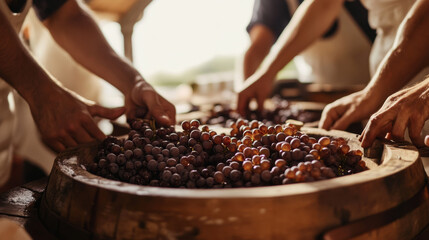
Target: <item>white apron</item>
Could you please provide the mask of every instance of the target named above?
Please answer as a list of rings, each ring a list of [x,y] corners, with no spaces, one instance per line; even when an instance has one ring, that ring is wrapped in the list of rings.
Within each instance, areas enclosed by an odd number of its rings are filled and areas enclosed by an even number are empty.
[[[12,162],[13,150],[13,140],[15,124],[16,119],[14,112],[14,103],[12,95],[12,89],[4,80],[0,79],[0,149],[0,185],[2,185],[9,179]],[[16,32],[19,32],[28,11],[31,6],[31,0],[27,1],[23,11],[20,13],[12,13],[10,9],[4,0],[0,0],[0,10],[6,17],[10,22]]]
[[[325,39],[320,39],[314,43],[293,60],[298,68],[298,74],[300,81],[307,82],[312,82],[324,84],[329,84],[335,87],[343,88],[352,85],[364,85],[368,83],[370,79],[369,68],[369,56],[371,48],[371,43],[349,13],[342,7],[338,20],[338,27],[333,35]],[[296,0],[287,0],[289,8],[293,14],[298,5]]]

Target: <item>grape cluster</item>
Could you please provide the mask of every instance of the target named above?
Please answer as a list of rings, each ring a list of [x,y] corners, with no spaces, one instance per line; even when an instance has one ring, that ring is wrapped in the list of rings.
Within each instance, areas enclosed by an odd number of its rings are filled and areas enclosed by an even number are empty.
[[[289,119],[293,119],[301,121],[306,123],[309,122],[313,122],[319,120],[321,116],[321,111],[299,109],[293,106],[286,100],[279,97],[273,97],[272,102],[274,106],[274,110],[264,110],[263,112],[251,111],[245,117],[245,119],[263,121],[266,125],[280,124],[284,122]],[[236,121],[242,117],[236,112],[232,109],[230,105],[226,104],[216,104],[213,108],[208,116],[201,119],[200,120],[202,123],[211,125],[218,124],[224,126],[228,126],[232,122]]]
[[[147,120],[136,120],[131,123],[132,130],[128,133],[128,139],[120,139],[113,137],[106,138],[100,146],[98,154],[93,164],[87,166],[90,172],[103,177],[136,184],[165,187],[198,188],[221,188],[263,186],[315,181],[351,174],[367,169],[360,150],[351,150],[345,139],[324,137],[317,139],[299,131],[299,127],[291,124],[269,126],[259,121],[239,119],[231,124],[231,132],[228,136],[224,133],[220,134],[202,125],[196,120],[182,122],[182,131],[175,131],[174,127],[164,128],[157,128]]]

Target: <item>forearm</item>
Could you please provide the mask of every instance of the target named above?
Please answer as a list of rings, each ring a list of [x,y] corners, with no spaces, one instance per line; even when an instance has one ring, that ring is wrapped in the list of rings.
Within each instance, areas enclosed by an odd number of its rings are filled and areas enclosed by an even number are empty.
[[[246,79],[252,75],[258,68],[264,59],[267,55],[269,51],[269,47],[268,49],[261,49],[256,45],[252,45],[246,52],[244,56],[243,63],[243,73],[244,79]]]
[[[274,50],[269,53],[267,60],[262,69],[264,71],[272,76],[274,76],[289,62],[297,55],[304,50],[323,35],[333,23],[339,14],[342,4],[344,0],[307,0],[302,3],[293,16],[292,20],[285,29],[274,46]]]
[[[0,78],[2,78],[15,89],[31,106],[35,102],[35,97],[43,95],[42,91],[56,85],[52,78],[44,71],[29,53],[22,43],[9,22],[0,10],[0,36],[2,36],[0,43]]]
[[[429,32],[427,31],[429,24],[429,1],[425,0],[421,0],[416,2],[407,15],[398,30],[397,36],[393,45],[388,53],[380,64],[373,78],[366,88],[369,94],[382,103],[388,96],[402,88],[405,85],[418,73],[425,67],[429,65],[429,51],[427,51],[429,39]]]
[[[69,0],[53,15],[44,22],[51,34],[58,44],[68,52],[76,61],[89,70],[110,83],[126,95],[130,92],[136,81],[143,80],[140,74],[125,60],[116,54],[104,37],[100,29],[90,15],[73,0]]]

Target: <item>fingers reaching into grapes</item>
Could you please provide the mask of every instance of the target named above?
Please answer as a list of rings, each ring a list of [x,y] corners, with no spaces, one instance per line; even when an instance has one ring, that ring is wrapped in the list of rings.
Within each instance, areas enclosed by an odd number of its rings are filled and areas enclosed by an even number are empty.
[[[258,111],[261,112],[264,108],[264,102],[270,95],[272,91],[272,86],[274,78],[267,74],[263,75],[256,73],[244,82],[244,86],[241,89],[238,94],[237,111],[241,116],[246,116],[249,112],[249,104],[252,99],[256,99],[258,107]]]
[[[408,128],[409,136],[413,143],[418,146],[422,146],[426,143],[420,135],[425,122],[429,117],[429,111],[427,108],[428,101],[427,99],[429,95],[427,82],[423,82],[411,88],[402,90],[394,94],[387,99],[379,111],[373,115],[361,135],[362,147],[370,147],[376,137],[380,137],[385,138],[386,136],[394,140],[403,140],[407,128]]]
[[[362,91],[357,92],[339,99],[332,103],[327,105],[323,111],[321,119],[319,123],[319,127],[327,130],[334,129],[340,130],[344,130],[352,123],[356,121],[360,121],[369,117],[378,107],[378,101],[373,100],[371,96],[366,91],[362,90]]]
[[[169,126],[175,124],[176,111],[174,105],[168,101],[154,90],[153,87],[144,81],[140,81],[136,83],[129,96],[126,96],[127,116],[129,119],[133,119],[137,117],[142,117],[143,114],[145,118],[153,118],[156,122],[162,126]],[[136,115],[136,112],[140,112],[141,113]]]
[[[249,105],[251,98],[252,98],[246,90],[242,90],[238,95],[237,110],[237,111],[241,116],[245,116],[248,114],[249,110]]]
[[[80,97],[73,93],[65,90],[60,87],[56,87],[56,91],[52,91],[48,94],[42,94],[37,98],[30,102],[30,108],[34,119],[40,131],[43,141],[55,151],[59,152],[82,143],[87,143],[96,140],[103,140],[105,137],[104,133],[98,128],[92,116],[97,116],[110,119],[114,119],[125,113],[125,107],[110,109],[96,105],[89,101]]]

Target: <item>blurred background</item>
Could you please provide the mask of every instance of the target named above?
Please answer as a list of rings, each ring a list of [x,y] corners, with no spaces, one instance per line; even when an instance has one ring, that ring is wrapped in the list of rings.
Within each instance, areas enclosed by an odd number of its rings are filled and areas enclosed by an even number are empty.
[[[169,0],[157,0],[151,2],[144,10],[143,18],[135,24],[132,40],[133,48],[133,61],[135,66],[143,75],[164,97],[177,103],[179,113],[188,111],[186,107],[180,103],[189,102],[190,94],[207,96],[210,92],[215,94],[225,101],[230,101],[234,96],[230,94],[233,89],[233,82],[236,72],[235,67],[249,44],[249,37],[246,31],[246,27],[251,18],[254,1],[244,0],[183,0],[179,1]],[[117,22],[106,20],[103,16],[99,18],[101,27],[109,42],[118,53],[124,55],[124,40],[121,34],[121,27]],[[117,105],[118,100],[111,95],[121,96],[115,90],[106,84],[102,84],[105,90],[101,98],[101,102],[108,105]],[[279,77],[295,78],[296,74],[292,63],[281,72]]]

